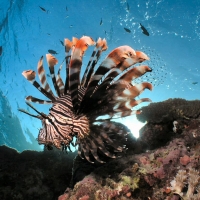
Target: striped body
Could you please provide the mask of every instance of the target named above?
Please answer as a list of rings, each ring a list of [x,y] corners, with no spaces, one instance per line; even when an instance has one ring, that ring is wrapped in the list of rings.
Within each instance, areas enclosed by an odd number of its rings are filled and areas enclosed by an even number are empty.
[[[48,118],[43,120],[43,129],[41,129],[39,133],[38,140],[39,144],[52,145],[53,145],[58,148],[61,148],[61,146],[68,146],[72,141],[74,136],[76,135],[80,138],[82,138],[89,133],[89,124],[88,119],[84,116],[77,116],[72,112],[73,108],[71,99],[70,95],[65,95],[57,100],[53,105],[48,116]]]
[[[38,115],[32,114],[25,110],[21,109],[19,110],[42,121],[43,127],[39,130],[38,142],[49,147],[54,146],[60,149],[70,150],[70,145],[74,145],[73,140],[75,137],[79,156],[86,159],[90,162],[98,161],[99,162],[104,162],[100,155],[104,155],[111,158],[115,158],[119,154],[125,151],[125,146],[120,142],[125,140],[128,132],[118,124],[110,120],[115,118],[129,116],[135,114],[139,114],[141,110],[133,110],[133,107],[143,102],[152,102],[147,98],[143,98],[138,100],[134,99],[146,89],[152,90],[152,84],[144,82],[132,86],[132,81],[148,72],[151,72],[151,68],[145,65],[137,66],[133,65],[137,64],[149,59],[147,55],[142,52],[136,51],[127,45],[118,47],[109,53],[107,57],[101,63],[97,69],[96,66],[102,52],[107,50],[107,44],[105,39],[99,38],[96,43],[92,38],[84,35],[81,39],[73,38],[72,41],[65,39],[64,43],[66,55],[65,60],[66,67],[65,69],[66,79],[64,82],[60,75],[63,68],[63,61],[56,74],[55,66],[59,61],[49,53],[46,57],[49,69],[56,95],[54,94],[47,81],[45,70],[43,66],[43,57],[39,60],[37,68],[39,78],[41,85],[36,81],[36,72],[29,70],[22,72],[23,76],[36,88],[50,100],[44,100],[30,96],[26,97],[26,102]],[[95,47],[84,73],[82,80],[80,78],[80,73],[83,62],[83,56],[90,45],[95,45]],[[53,104],[48,115],[38,111],[30,102],[45,104]],[[106,118],[99,119],[99,117],[107,115]]]

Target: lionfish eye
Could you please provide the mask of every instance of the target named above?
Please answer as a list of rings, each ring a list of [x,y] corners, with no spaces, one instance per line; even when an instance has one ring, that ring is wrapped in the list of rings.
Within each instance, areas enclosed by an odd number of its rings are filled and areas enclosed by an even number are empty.
[[[47,119],[45,119],[45,123],[49,125],[50,124],[52,124],[53,120],[49,118]]]

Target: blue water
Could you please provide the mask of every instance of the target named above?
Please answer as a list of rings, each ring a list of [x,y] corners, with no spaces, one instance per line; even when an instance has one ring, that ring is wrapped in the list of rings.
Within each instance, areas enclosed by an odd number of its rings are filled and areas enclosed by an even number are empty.
[[[64,58],[64,48],[62,45],[63,38],[81,37],[83,35],[91,36],[95,40],[99,37],[106,38],[109,48],[102,57],[103,59],[108,52],[117,47],[123,45],[128,45],[137,50],[142,50],[150,56],[151,60],[148,64],[153,68],[154,74],[153,84],[155,85],[154,90],[150,92],[146,91],[141,96],[149,97],[154,102],[162,101],[171,98],[200,99],[200,61],[199,57],[200,51],[200,0],[194,0],[187,1],[177,0],[150,0],[146,1],[132,0],[81,0],[65,1],[61,0],[41,1],[37,0],[31,1],[19,0],[5,1],[1,0],[0,13],[0,46],[2,46],[2,53],[0,57],[0,88],[1,92],[0,99],[0,144],[5,144],[16,148],[14,144],[16,142],[20,143],[17,138],[18,131],[13,128],[8,129],[12,123],[16,123],[15,117],[19,118],[18,126],[20,126],[27,142],[26,148],[35,149],[39,147],[31,145],[33,138],[37,138],[38,130],[41,126],[41,122],[22,113],[16,109],[21,108],[28,109],[24,101],[25,96],[31,95],[36,97],[43,98],[43,96],[21,75],[22,71],[30,69],[36,70],[37,63],[40,57],[52,49],[59,53],[56,56],[61,63]],[[137,123],[135,119],[122,119],[134,131],[138,132],[137,127]],[[140,27],[140,22],[148,31],[150,36],[144,35]],[[48,108],[44,109],[44,105],[36,105],[40,111],[47,112]],[[89,59],[89,55],[86,54],[85,60]],[[15,141],[10,142],[15,134]],[[4,109],[7,104],[9,111]],[[124,28],[130,29],[129,33]]]

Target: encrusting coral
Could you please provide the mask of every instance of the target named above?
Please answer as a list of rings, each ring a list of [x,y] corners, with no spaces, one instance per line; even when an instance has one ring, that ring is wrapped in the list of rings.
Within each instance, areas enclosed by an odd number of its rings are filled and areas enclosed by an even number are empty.
[[[199,200],[200,198],[200,185],[199,181],[200,181],[199,171],[196,170],[192,168],[190,168],[188,173],[186,170],[179,170],[175,178],[170,182],[171,186],[171,190],[172,190],[174,194],[178,194],[182,199],[186,200],[190,199],[191,200]],[[187,191],[185,194],[183,191],[184,187],[187,187]]]
[[[140,131],[141,137],[136,140],[130,133],[128,136],[128,140],[126,144],[127,150],[122,156],[115,159],[109,158],[105,164],[97,163],[92,164],[78,157],[74,160],[73,175],[72,183],[70,187],[70,182],[72,166],[72,159],[76,154],[75,152],[70,160],[69,156],[73,154],[66,155],[61,152],[62,157],[56,156],[58,152],[45,151],[40,153],[27,151],[21,153],[21,159],[17,158],[16,153],[9,153],[9,151],[4,151],[1,155],[0,196],[1,199],[38,199],[52,200],[59,196],[59,200],[181,200],[195,200],[199,199],[199,190],[200,148],[200,124],[199,109],[190,117],[185,118],[177,117],[172,117],[159,123],[155,121],[146,123],[144,127]],[[174,121],[176,121],[176,127],[178,131],[173,131]],[[156,109],[163,111],[159,107],[160,103],[158,103]],[[121,129],[129,132],[124,125]],[[188,106],[192,107],[192,102],[188,101]],[[181,104],[180,107],[176,104],[177,110],[180,110]],[[35,161],[36,165],[32,165]],[[18,174],[20,174],[20,182]],[[49,177],[46,173],[50,173]],[[182,183],[178,183],[181,179]],[[170,100],[171,104],[174,101]]]
[[[76,191],[68,188],[67,193],[69,197],[64,200],[80,199],[86,195],[88,195],[88,200],[96,199],[125,200],[178,200],[181,198],[185,200],[195,200],[199,199],[199,188],[198,184],[199,178],[199,173],[196,169],[200,169],[200,130],[199,132],[200,122],[199,112],[197,109],[195,114],[193,111],[192,116],[186,115],[185,114],[169,116],[166,121],[162,116],[162,122],[154,119],[152,123],[151,119],[140,132],[143,136],[136,141],[133,141],[133,145],[127,145],[129,149],[127,150],[126,154],[121,157],[104,164],[93,169],[89,177],[93,179],[93,183],[88,183],[90,190],[98,185],[98,192],[95,192],[95,198],[92,198],[91,194],[84,190],[83,196],[77,196],[79,190],[83,191],[82,188],[87,176],[81,181],[75,184]],[[173,132],[174,121],[177,121],[177,128],[181,131]],[[192,106],[192,102],[187,102],[188,110]],[[157,113],[160,109],[161,103],[157,103]],[[163,138],[162,144],[157,144],[161,137]],[[176,104],[176,110],[183,106]],[[78,168],[81,172],[81,161]],[[174,100],[170,100],[171,105]],[[77,185],[79,188],[77,191]]]

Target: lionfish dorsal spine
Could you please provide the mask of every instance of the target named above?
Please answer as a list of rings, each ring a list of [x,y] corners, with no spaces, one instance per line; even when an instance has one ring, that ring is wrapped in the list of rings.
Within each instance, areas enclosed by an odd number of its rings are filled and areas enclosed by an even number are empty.
[[[151,72],[152,70],[149,66],[143,65],[139,65],[141,66],[131,66],[123,71],[122,73],[117,76],[111,81],[110,85],[111,85],[115,83],[120,80],[121,82],[122,80],[128,82],[126,83],[130,83],[135,79],[142,76],[143,75],[147,72]]]
[[[56,78],[56,83],[60,92],[61,97],[62,96],[66,93],[64,92],[65,90],[65,86],[61,77],[60,73],[62,69],[63,65],[63,62],[64,64],[66,57],[61,64],[58,70]]]
[[[41,117],[37,115],[32,114],[26,110],[19,108],[18,111],[19,111],[26,114],[30,116],[41,120]]]
[[[129,47],[127,46],[122,46],[115,49],[110,53],[109,54],[103,61],[97,69],[96,71],[90,80],[88,87],[88,89],[86,93],[87,96],[91,96],[95,88],[98,84],[98,83],[105,73],[106,74],[110,69],[114,68],[126,58],[128,57],[127,53],[127,49],[129,50],[131,55],[135,53],[135,51]]]
[[[54,70],[55,65],[59,62],[58,61],[55,57],[50,54],[46,54],[46,57],[49,68],[50,73],[54,87],[56,92],[59,98],[61,96],[59,88],[57,84],[55,73],[55,68]]]
[[[53,97],[54,95],[47,81],[46,75],[43,65],[43,56],[42,56],[39,61],[37,66],[38,76],[43,88],[44,88],[44,90],[51,94]]]
[[[107,40],[99,38],[96,43],[96,45],[93,51],[90,59],[87,66],[84,74],[82,80],[81,85],[86,88],[88,85],[90,79],[93,74],[94,70],[94,68],[100,57],[102,52],[108,49],[106,41]]]
[[[95,43],[93,39],[87,36],[84,36],[77,41],[76,40],[76,44],[72,50],[71,61],[70,59],[69,70],[69,89],[72,101],[74,108],[75,111],[77,111],[80,103],[79,101],[78,94],[78,90],[80,83],[80,71],[82,64],[82,60],[84,53],[88,48],[89,45],[94,45]]]
[[[43,94],[53,102],[55,101],[55,97],[50,93],[48,92],[41,86],[40,85],[35,79],[36,75],[36,72],[32,70],[25,70],[27,71],[23,71],[22,75],[35,87]]]
[[[65,83],[64,94],[67,94],[69,91],[69,77],[68,79],[69,75],[69,65],[71,58],[71,54],[73,45],[76,45],[74,44],[73,43],[73,42],[66,38],[64,40],[65,52],[66,56],[65,54],[66,66],[66,76]]]

